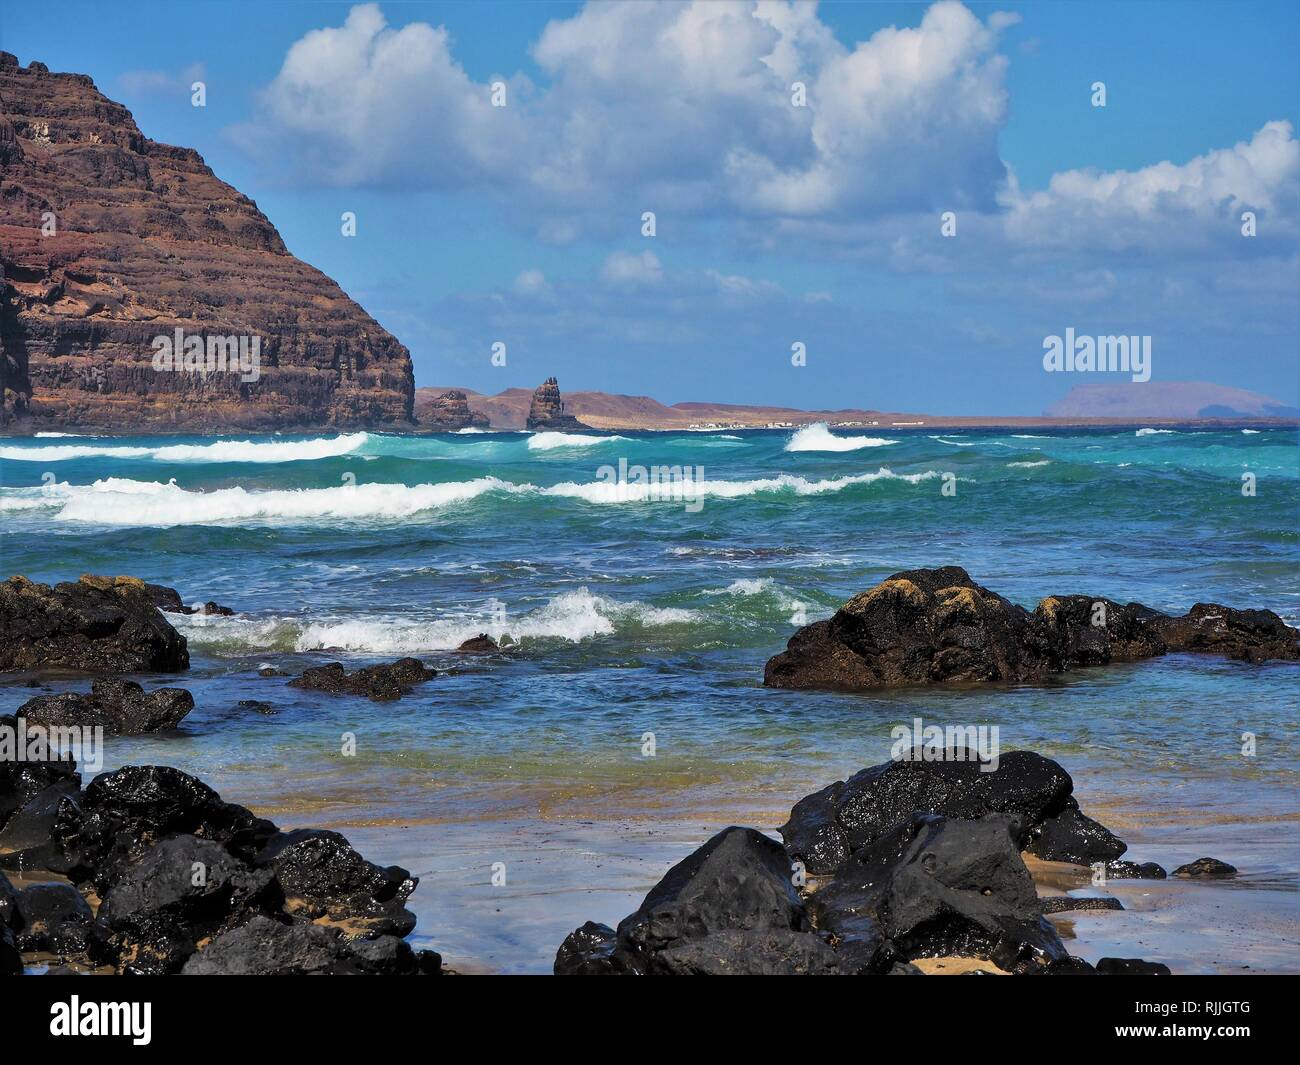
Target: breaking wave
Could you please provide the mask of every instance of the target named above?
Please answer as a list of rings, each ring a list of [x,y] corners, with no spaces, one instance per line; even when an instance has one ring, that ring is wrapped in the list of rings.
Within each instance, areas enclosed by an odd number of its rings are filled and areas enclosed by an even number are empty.
[[[558,448],[589,447],[616,441],[624,441],[629,438],[617,435],[599,436],[549,431],[536,433],[529,437],[527,445],[530,450],[552,450]]]
[[[56,462],[93,457],[132,459],[149,459],[161,462],[188,463],[223,463],[227,462],[276,463],[317,460],[352,453],[364,445],[369,438],[365,431],[336,437],[295,441],[220,441],[204,445],[121,446],[79,445],[56,445],[37,447],[0,447],[0,459],[33,462]]]
[[[856,436],[846,437],[836,436],[831,432],[827,423],[817,423],[797,430],[791,437],[785,447],[786,452],[807,452],[811,451],[834,452],[848,452],[866,448],[888,446],[898,442],[887,438]]]
[[[197,492],[169,483],[106,477],[89,485],[54,484],[42,487],[0,489],[0,512],[55,507],[57,520],[117,526],[173,526],[257,522],[288,523],[327,520],[395,520],[466,503],[489,493],[519,497],[571,498],[594,504],[619,504],[653,501],[682,502],[685,506],[706,498],[735,499],[759,495],[808,496],[839,492],[851,486],[893,481],[916,484],[941,476],[939,471],[899,474],[883,467],[875,472],[817,480],[786,474],[752,480],[684,480],[649,483],[606,481],[566,482],[550,486],[510,483],[494,476],[437,484],[378,483],[288,490],[250,490],[239,486]]]
[[[496,616],[489,614],[428,618],[390,615],[304,619],[284,617],[264,619],[233,617],[168,616],[193,647],[219,654],[236,655],[270,651],[287,652],[335,651],[395,655],[454,649],[466,640],[485,631],[500,642],[519,644],[535,640],[556,639],[577,643],[590,638],[638,629],[695,623],[701,616],[692,610],[658,607],[638,600],[620,601],[593,593],[585,586],[555,596],[537,608],[514,615]]]

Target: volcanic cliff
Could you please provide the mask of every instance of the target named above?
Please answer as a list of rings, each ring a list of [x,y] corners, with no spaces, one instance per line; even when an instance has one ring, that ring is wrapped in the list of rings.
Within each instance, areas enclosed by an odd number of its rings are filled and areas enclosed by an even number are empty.
[[[38,61],[22,69],[13,55],[0,51],[0,427],[11,433],[58,426],[112,430],[220,432],[233,428],[408,427],[413,415],[414,381],[409,352],[329,278],[289,253],[275,228],[251,200],[218,179],[195,151],[156,143],[142,134],[127,109],[103,96],[85,74],[52,74]],[[255,375],[199,363],[205,369],[157,369],[157,337],[176,338],[202,338],[207,350],[240,339],[260,359]]]

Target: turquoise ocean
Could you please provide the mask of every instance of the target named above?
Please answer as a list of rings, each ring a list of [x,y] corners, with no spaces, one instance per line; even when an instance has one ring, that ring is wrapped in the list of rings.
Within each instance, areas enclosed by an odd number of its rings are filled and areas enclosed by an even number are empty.
[[[607,838],[640,821],[775,825],[802,794],[888,756],[891,726],[903,722],[998,725],[1002,749],[1035,748],[1069,768],[1086,803],[1129,832],[1231,821],[1284,825],[1292,843],[1273,854],[1269,874],[1294,890],[1296,798],[1300,775],[1300,667],[1187,656],[1070,673],[1044,686],[844,694],[764,690],[763,665],[795,631],[896,570],[957,563],[987,587],[1029,607],[1048,594],[1085,593],[1181,613],[1198,600],[1271,609],[1300,624],[1300,440],[1294,430],[1130,427],[1059,430],[824,429],[696,432],[386,434],[369,432],[217,438],[48,436],[0,441],[0,559],[4,572],[52,583],[88,573],[127,574],[177,588],[188,603],[215,600],[238,611],[233,617],[171,617],[190,642],[190,673],[137,679],[189,688],[198,705],[175,734],[109,740],[104,767],[155,761],[195,772],[224,795],[290,823],[354,826],[384,841],[385,857],[428,873],[430,829],[412,832],[406,851],[398,826],[442,826],[487,842],[521,824],[607,826]],[[258,672],[268,665],[289,674],[332,660],[356,667],[411,654],[449,672],[392,704],[302,691]],[[610,482],[623,465],[688,467],[697,477],[684,500]],[[471,659],[452,650],[480,631],[510,642],[510,653]],[[0,681],[0,713],[35,694],[26,677]],[[41,678],[46,691],[88,687],[88,679]],[[1255,734],[1255,756],[1241,753],[1245,732]],[[344,733],[356,736],[355,756],[342,754]]]

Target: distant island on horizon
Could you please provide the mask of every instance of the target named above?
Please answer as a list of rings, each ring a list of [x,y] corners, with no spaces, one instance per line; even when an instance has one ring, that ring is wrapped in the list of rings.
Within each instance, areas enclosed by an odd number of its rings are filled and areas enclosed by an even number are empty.
[[[1258,393],[1201,382],[1150,382],[1143,384],[1090,384],[1078,386],[1041,415],[944,415],[859,408],[805,410],[791,407],[694,401],[666,404],[649,396],[580,390],[563,393],[562,412],[592,430],[707,430],[799,427],[824,422],[835,428],[973,427],[1130,424],[1139,421],[1167,424],[1263,423],[1300,425],[1300,410]],[[416,387],[414,411],[419,429],[454,430],[465,428],[516,430],[530,427],[530,414],[539,395],[546,389],[546,404],[553,405],[559,387],[552,378],[536,391],[516,386],[491,395],[460,387]],[[533,428],[560,428],[536,423]]]

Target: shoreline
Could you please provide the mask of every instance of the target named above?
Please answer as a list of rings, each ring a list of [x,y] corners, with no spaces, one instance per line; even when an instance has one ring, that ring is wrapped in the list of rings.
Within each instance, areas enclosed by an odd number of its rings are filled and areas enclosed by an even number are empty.
[[[410,943],[418,950],[436,944],[450,970],[467,974],[548,974],[557,948],[571,930],[589,920],[616,926],[671,867],[731,822],[685,818],[654,821],[492,822],[494,833],[484,833],[484,824],[351,828],[344,831],[354,846],[378,860],[406,864],[422,881],[407,903],[419,919]],[[1212,831],[1160,831],[1134,835],[1124,859],[1173,866],[1212,853],[1239,864],[1242,873],[1232,881],[1110,880],[1103,889],[1092,886],[1088,869],[1024,856],[1040,895],[1111,896],[1123,902],[1122,912],[1069,911],[1048,916],[1072,954],[1093,962],[1104,956],[1144,958],[1169,965],[1175,975],[1215,973],[1300,973],[1300,847],[1247,831],[1237,822]],[[965,958],[941,971],[946,975],[991,964]],[[491,886],[491,863],[505,862],[506,885]],[[764,834],[780,840],[772,824],[754,823]]]
[[[923,419],[900,424],[841,420],[844,415],[862,412],[791,411],[789,424],[720,424],[702,428],[690,425],[639,424],[587,415],[584,430],[598,433],[631,432],[696,433],[704,437],[712,433],[760,431],[782,432],[822,423],[841,431],[872,430],[904,434],[936,429],[1119,429],[1151,427],[1195,429],[1300,429],[1300,418],[1194,419],[1158,417],[1135,420],[1131,418],[1051,418],[1043,416],[944,416],[877,414],[878,419],[892,418]],[[401,436],[456,435],[460,430],[413,424],[373,423],[230,427],[228,422],[221,430],[199,425],[180,424],[163,429],[150,426],[115,426],[45,423],[25,426],[0,425],[0,439],[38,439],[37,433],[60,433],[72,438],[156,438],[186,436],[221,438],[253,435],[286,436],[365,432]],[[490,425],[483,434],[529,432],[520,425]]]

